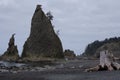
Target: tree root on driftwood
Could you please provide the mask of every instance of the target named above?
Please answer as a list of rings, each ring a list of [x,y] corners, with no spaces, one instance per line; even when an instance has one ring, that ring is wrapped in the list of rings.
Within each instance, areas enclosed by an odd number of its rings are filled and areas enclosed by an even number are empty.
[[[87,69],[84,71],[87,72],[100,71],[106,70],[110,71],[115,70],[120,70],[120,64],[116,62],[115,61],[113,55],[107,50],[103,51],[101,51],[100,54],[100,64],[95,67]]]

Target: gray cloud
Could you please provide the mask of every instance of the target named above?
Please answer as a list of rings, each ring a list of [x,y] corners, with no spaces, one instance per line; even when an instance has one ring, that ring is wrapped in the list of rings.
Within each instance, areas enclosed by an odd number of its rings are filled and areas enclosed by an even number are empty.
[[[120,28],[120,1],[118,0],[49,0],[31,0],[33,1],[27,0],[0,0],[0,44],[2,44],[4,45],[0,46],[0,53],[2,53],[6,50],[8,41],[12,33],[16,33],[16,43],[18,46],[20,53],[22,52],[22,47],[29,34],[30,30],[31,19],[36,6],[36,4],[40,4],[44,5],[42,7],[45,12],[49,11],[49,10],[53,12],[54,18],[53,25],[55,25],[55,30],[60,30],[60,37],[62,41],[64,49],[69,48],[73,50],[78,54],[82,53],[84,50],[87,44],[95,40],[103,40],[106,38],[117,36],[119,36],[120,32],[119,30]]]

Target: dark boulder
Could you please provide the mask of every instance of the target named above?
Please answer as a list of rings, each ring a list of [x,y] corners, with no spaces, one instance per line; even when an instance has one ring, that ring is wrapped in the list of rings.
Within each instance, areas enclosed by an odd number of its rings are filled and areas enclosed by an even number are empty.
[[[35,12],[32,18],[31,25],[31,30],[30,35],[24,45],[23,51],[22,54],[22,58],[31,59],[31,60],[34,59],[40,59],[48,57],[49,58],[62,58],[64,57],[63,52],[63,50],[61,42],[59,38],[55,33],[51,22],[50,19],[48,19],[44,13],[41,8],[41,5],[37,5]]]
[[[68,49],[64,51],[64,54],[65,58],[70,59],[74,59],[76,57],[76,53],[75,55],[74,51]]]

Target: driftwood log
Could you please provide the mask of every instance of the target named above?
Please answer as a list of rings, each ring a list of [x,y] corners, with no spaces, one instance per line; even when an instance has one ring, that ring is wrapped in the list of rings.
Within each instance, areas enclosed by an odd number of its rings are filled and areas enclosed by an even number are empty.
[[[87,72],[97,71],[110,70],[108,71],[116,70],[120,70],[120,64],[115,61],[113,54],[112,54],[107,50],[103,51],[101,51],[100,54],[100,64],[95,67],[84,70]]]

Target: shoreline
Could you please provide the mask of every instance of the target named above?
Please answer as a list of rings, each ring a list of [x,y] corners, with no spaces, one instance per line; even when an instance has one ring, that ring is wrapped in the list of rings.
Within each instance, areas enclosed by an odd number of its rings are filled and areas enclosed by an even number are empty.
[[[45,68],[43,70],[42,67],[36,66],[36,68],[39,68],[35,70],[35,67],[30,69],[34,69],[32,70],[29,69],[28,71],[22,70],[24,71],[16,72],[0,72],[0,79],[3,80],[9,80],[7,79],[12,80],[115,80],[120,79],[120,75],[119,77],[120,72],[119,70],[117,71],[105,71],[89,72],[84,72],[85,69],[88,68],[92,67],[98,64],[99,62],[99,60],[70,60],[72,61],[61,62],[57,62],[57,65],[51,65],[53,66],[48,65],[44,65]]]

